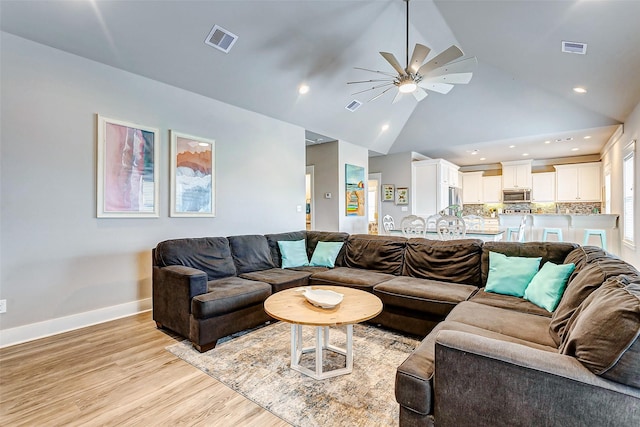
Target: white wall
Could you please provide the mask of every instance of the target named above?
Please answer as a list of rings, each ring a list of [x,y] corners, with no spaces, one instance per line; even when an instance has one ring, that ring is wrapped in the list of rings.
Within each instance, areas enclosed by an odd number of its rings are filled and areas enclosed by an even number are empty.
[[[339,141],[339,194],[339,207],[340,231],[352,234],[365,234],[368,232],[367,201],[365,203],[364,216],[346,216],[346,210],[345,166],[347,164],[364,167],[364,189],[365,199],[368,194],[367,184],[368,178],[368,150],[364,147],[343,141]]]
[[[400,153],[381,156],[369,157],[369,169],[372,174],[378,172],[382,174],[382,180],[381,184],[393,184],[396,188],[401,187],[405,187],[409,188],[409,195],[411,192],[411,167],[412,155],[409,151],[404,153]],[[395,225],[399,228],[401,219],[410,214],[409,210],[411,205],[411,201],[409,201],[409,205],[405,206],[397,206],[394,201],[380,203],[381,208],[379,214],[381,219],[385,215],[391,215],[394,219]],[[407,211],[402,211],[402,207],[407,208]]]
[[[632,140],[636,140],[635,164],[634,165],[635,176],[634,195],[635,202],[634,211],[634,233],[635,248],[631,248],[623,243],[620,244],[620,257],[633,265],[640,270],[640,148],[640,102],[624,123],[624,132],[619,138],[609,143],[606,147],[602,157],[602,161],[605,168],[610,166],[611,170],[611,177],[612,195],[611,204],[612,212],[620,215],[619,221],[620,241],[622,241],[622,224],[624,223],[623,210],[623,189],[622,162],[624,155],[624,149]]]
[[[1,125],[0,298],[7,300],[8,312],[0,315],[0,345],[27,339],[132,313],[150,306],[151,284],[151,249],[160,241],[172,238],[278,232],[305,229],[305,162],[304,129],[155,81],[75,56],[1,32]],[[96,114],[160,128],[160,219],[96,219]],[[169,128],[216,140],[217,218],[169,218],[169,155],[168,134]]]

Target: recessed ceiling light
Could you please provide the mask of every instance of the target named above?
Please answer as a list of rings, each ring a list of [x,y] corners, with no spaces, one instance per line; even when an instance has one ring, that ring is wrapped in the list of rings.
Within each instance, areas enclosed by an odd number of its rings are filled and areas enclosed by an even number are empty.
[[[479,160],[483,161],[487,159],[485,157],[481,157]]]
[[[579,87],[574,87],[573,90],[574,92],[582,94],[587,93],[587,90],[585,88]]]
[[[523,153],[522,156],[529,156],[529,153]]]
[[[509,148],[515,148],[515,145],[510,145]]]
[[[299,94],[304,94],[308,93],[310,89],[308,85],[304,84],[300,85],[298,90],[299,92]]]
[[[577,151],[580,149],[576,147],[577,148],[572,148],[571,151]]]
[[[552,142],[549,140],[543,142],[546,144],[550,144]]]
[[[471,150],[471,155],[476,155],[478,154],[478,150],[477,149],[472,151]]]
[[[389,129],[389,124],[386,124],[382,125],[381,129],[383,130],[381,131],[385,131]]]
[[[585,139],[589,139],[592,137],[588,135],[583,138]]]

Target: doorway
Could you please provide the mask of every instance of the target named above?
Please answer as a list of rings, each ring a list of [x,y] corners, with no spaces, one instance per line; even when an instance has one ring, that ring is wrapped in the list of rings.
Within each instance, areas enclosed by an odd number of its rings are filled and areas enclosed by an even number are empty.
[[[368,177],[368,192],[367,196],[368,203],[368,207],[367,211],[368,215],[368,234],[372,234],[376,235],[379,234],[380,226],[379,208],[380,206],[380,192],[381,173],[371,173]]]
[[[315,166],[311,165],[306,167],[305,183],[306,189],[306,231],[315,230],[314,211],[314,167]]]

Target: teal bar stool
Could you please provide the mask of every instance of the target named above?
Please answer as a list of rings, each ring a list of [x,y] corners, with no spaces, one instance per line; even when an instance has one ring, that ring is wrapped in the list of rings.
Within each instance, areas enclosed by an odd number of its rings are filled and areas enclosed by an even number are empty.
[[[543,234],[542,239],[544,242],[548,241],[548,236],[551,234],[555,234],[557,237],[557,241],[562,242],[563,242],[563,236],[562,229],[560,228],[548,228],[546,226],[543,230]]]
[[[589,245],[588,244],[590,236],[599,236],[600,238],[600,246],[605,250],[607,249],[606,232],[604,229],[585,229],[584,232],[583,246]]]

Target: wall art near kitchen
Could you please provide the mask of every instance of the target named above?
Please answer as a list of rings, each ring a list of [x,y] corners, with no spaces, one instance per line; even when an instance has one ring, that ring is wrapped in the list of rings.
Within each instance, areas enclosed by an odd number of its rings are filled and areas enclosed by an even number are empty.
[[[346,216],[365,216],[365,200],[364,177],[364,167],[355,166],[349,164],[345,164],[345,176],[346,212]]]
[[[406,187],[398,187],[396,190],[396,195],[395,204],[398,205],[408,205],[408,188]]]
[[[394,201],[394,194],[395,188],[393,184],[383,184],[382,187],[382,201]]]
[[[170,132],[171,148],[171,209],[170,216],[175,217],[215,217],[215,141],[208,139],[172,131]]]
[[[159,216],[158,204],[159,192],[158,182],[159,144],[159,129],[108,118],[98,115],[97,142],[97,218],[146,218]]]

